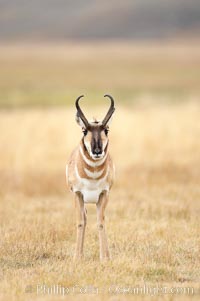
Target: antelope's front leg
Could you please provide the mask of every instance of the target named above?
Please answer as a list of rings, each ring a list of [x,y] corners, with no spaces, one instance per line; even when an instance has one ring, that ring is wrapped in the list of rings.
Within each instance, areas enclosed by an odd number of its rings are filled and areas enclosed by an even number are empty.
[[[77,219],[77,234],[76,247],[74,259],[80,259],[83,255],[83,247],[84,243],[85,229],[87,220],[86,215],[86,211],[84,206],[84,202],[82,194],[79,192],[77,192],[75,196],[75,200]]]
[[[99,233],[100,251],[100,258],[101,260],[106,259],[110,259],[109,249],[108,246],[106,233],[105,224],[105,209],[107,205],[108,201],[108,196],[107,192],[103,192],[100,196],[99,200],[97,204],[97,220]]]

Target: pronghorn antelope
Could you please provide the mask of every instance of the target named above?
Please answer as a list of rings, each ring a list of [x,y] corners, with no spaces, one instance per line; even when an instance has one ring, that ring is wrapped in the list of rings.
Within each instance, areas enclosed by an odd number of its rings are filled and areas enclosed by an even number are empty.
[[[110,258],[105,228],[105,220],[104,216],[106,207],[109,199],[109,192],[113,184],[114,172],[114,167],[108,151],[109,143],[108,135],[109,129],[109,123],[114,112],[115,111],[113,98],[109,95],[103,96],[109,98],[111,102],[108,112],[102,122],[95,120],[89,122],[86,118],[79,105],[79,101],[83,96],[82,94],[76,101],[76,107],[77,111],[76,118],[77,123],[82,127],[83,136],[78,146],[72,153],[66,169],[66,176],[68,187],[75,195],[75,200],[77,215],[77,237],[75,254],[74,259],[80,259],[83,255],[83,249],[85,230],[87,218],[86,213],[85,204],[90,203],[96,204],[97,210],[97,221],[99,234],[100,250],[100,258],[101,260]]]

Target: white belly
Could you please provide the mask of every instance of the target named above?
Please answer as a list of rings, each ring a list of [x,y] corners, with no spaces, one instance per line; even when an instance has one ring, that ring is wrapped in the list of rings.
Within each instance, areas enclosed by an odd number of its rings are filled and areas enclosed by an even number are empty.
[[[79,177],[79,180],[77,184],[73,187],[73,191],[76,192],[78,191],[82,193],[83,197],[85,203],[94,203],[96,204],[98,202],[100,194],[104,191],[109,191],[109,185],[107,181],[107,174],[105,177],[99,180],[92,180],[84,179]]]
[[[98,203],[99,197],[102,191],[98,190],[90,190],[84,189],[86,190],[82,190],[83,197],[84,199],[84,203],[95,203],[96,205],[97,201]]]

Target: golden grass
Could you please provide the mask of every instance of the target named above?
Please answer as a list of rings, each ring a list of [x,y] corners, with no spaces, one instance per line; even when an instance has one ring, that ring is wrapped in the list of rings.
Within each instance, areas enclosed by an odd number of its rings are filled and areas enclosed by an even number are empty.
[[[36,295],[36,286],[42,284],[51,285],[60,285],[71,288],[76,285],[85,287],[91,285],[103,289],[115,284],[123,288],[147,285],[154,287],[158,285],[170,287],[193,287],[198,293],[200,276],[200,224],[199,220],[200,206],[200,139],[200,125],[199,121],[200,111],[198,100],[194,99],[185,103],[153,105],[144,104],[126,107],[116,104],[117,110],[110,132],[111,148],[117,171],[116,180],[107,210],[107,228],[112,258],[112,262],[100,263],[96,222],[95,206],[88,204],[88,222],[85,247],[85,259],[79,264],[74,264],[72,260],[75,244],[75,217],[73,197],[65,188],[65,165],[71,151],[80,140],[80,130],[74,120],[75,108],[34,109],[7,111],[0,110],[0,127],[1,131],[0,148],[0,201],[1,205],[0,218],[1,225],[0,246],[0,289],[2,300],[58,300],[58,296]],[[149,300],[150,296],[127,294],[109,294],[104,292],[93,296],[98,300],[125,300],[129,297],[135,300]],[[87,109],[87,116],[103,116],[106,106]],[[68,296],[69,300],[89,300],[92,295],[77,292]],[[192,296],[164,294],[163,300],[189,300]],[[156,300],[162,297],[156,296]]]

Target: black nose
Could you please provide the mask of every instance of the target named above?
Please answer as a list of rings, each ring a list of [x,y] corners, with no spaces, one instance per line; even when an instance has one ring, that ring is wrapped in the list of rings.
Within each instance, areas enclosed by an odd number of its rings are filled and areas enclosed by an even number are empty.
[[[94,151],[95,156],[96,155],[100,155],[102,152],[100,148],[96,148]]]

